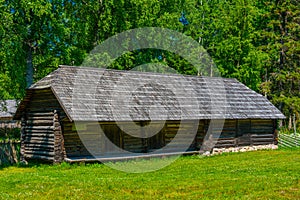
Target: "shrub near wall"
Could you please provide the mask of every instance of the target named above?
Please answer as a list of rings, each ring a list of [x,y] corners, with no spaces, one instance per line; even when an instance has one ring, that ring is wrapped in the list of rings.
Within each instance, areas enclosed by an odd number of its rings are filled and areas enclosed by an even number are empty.
[[[7,127],[3,128],[0,128],[0,166],[7,165],[9,165],[17,163],[19,159],[20,147],[20,140],[19,142],[20,134],[20,129],[18,128],[12,128],[8,129]]]
[[[20,141],[8,140],[6,141],[1,141],[0,144],[0,166],[5,165],[9,165],[17,163],[19,159],[20,145]]]

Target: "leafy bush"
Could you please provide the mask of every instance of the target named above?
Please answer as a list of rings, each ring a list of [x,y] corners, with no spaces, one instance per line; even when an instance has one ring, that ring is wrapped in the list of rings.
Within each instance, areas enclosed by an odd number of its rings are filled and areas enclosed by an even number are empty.
[[[8,140],[6,139],[13,140],[19,140],[20,138],[20,128],[0,128],[0,141],[3,140]]]

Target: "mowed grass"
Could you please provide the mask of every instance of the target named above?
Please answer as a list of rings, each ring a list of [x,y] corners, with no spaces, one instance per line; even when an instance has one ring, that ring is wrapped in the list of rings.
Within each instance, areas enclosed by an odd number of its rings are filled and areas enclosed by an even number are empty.
[[[121,172],[108,167],[102,164],[71,165],[64,163],[60,165],[35,165],[27,167],[9,167],[0,169],[0,199],[165,199],[169,198],[174,199],[290,199],[300,199],[300,149],[296,150],[286,150],[264,151],[225,154],[211,157],[187,156],[180,158],[167,167],[157,171],[139,174]],[[169,158],[157,159],[117,163],[118,165],[133,166],[139,162],[146,166],[147,165],[155,164]]]

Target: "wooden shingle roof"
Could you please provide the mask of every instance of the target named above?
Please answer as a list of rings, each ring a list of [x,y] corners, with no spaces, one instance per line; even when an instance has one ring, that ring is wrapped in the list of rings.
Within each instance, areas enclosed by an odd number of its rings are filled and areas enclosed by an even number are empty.
[[[17,101],[15,100],[2,100],[4,101],[0,101],[0,120],[12,120],[13,116],[15,113],[17,109]]]
[[[160,120],[178,120],[201,119],[282,119],[286,117],[263,96],[250,89],[235,79],[231,79],[215,77],[184,76],[175,74],[164,74],[144,72],[111,70],[98,68],[78,67],[62,66],[30,87],[27,95],[30,95],[30,90],[47,88],[51,88],[60,103],[71,120],[84,121],[117,121]],[[23,107],[18,109],[16,118],[20,118]]]

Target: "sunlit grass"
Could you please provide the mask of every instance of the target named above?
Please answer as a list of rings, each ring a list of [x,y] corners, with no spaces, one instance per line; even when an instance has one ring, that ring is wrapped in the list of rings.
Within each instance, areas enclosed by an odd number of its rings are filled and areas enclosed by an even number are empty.
[[[139,174],[127,173],[112,169],[103,164],[71,165],[64,163],[60,165],[35,165],[27,167],[9,167],[0,169],[0,199],[165,199],[169,198],[176,199],[198,199],[202,198],[215,199],[300,199],[300,150],[277,150],[275,151],[262,151],[242,153],[234,153],[202,158],[198,156],[191,156],[181,157],[170,165],[160,170],[152,172]],[[116,164],[128,167],[133,166],[135,162],[142,162],[142,165],[164,162],[162,159],[151,159],[153,160],[131,161]]]

